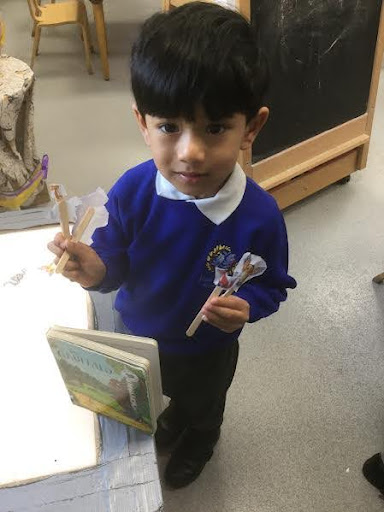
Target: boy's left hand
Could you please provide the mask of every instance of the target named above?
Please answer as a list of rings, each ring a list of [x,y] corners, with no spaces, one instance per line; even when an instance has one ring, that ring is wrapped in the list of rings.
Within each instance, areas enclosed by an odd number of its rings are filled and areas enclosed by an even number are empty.
[[[206,302],[202,309],[202,312],[204,316],[203,320],[227,333],[231,333],[243,327],[245,323],[249,320],[250,307],[247,301],[237,296],[230,296],[228,297],[216,297]]]

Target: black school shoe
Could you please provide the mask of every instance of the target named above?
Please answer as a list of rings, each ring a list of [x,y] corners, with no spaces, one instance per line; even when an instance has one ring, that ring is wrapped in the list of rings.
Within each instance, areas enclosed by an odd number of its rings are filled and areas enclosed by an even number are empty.
[[[179,439],[186,427],[186,424],[183,420],[177,413],[176,407],[172,403],[161,413],[157,421],[157,429],[155,435],[155,441],[157,450],[159,454],[168,453]]]
[[[191,483],[198,477],[213,454],[213,449],[220,436],[220,428],[206,432],[198,431],[191,428],[187,428],[184,433],[172,454],[165,470],[165,482],[171,487],[175,489],[183,487]]]
[[[366,461],[363,466],[362,470],[363,474],[367,480],[383,494],[384,494],[384,464],[380,453],[377,453]]]

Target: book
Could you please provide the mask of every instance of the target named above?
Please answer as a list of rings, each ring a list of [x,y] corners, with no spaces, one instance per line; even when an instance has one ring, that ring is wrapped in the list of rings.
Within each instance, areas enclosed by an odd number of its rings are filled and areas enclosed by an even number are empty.
[[[159,358],[157,342],[153,339],[124,334],[93,330],[80,329],[58,326],[54,326],[47,331],[47,338],[72,402],[76,405],[106,416],[151,435],[155,434],[157,418],[163,409],[163,399]]]

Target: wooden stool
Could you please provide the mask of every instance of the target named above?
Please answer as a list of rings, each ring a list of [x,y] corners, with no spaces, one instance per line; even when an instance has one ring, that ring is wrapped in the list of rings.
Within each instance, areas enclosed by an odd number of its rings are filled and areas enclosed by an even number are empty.
[[[46,26],[69,24],[79,24],[81,27],[84,45],[85,54],[87,69],[90,74],[94,74],[91,59],[90,33],[86,8],[82,0],[73,0],[57,3],[48,4],[41,6],[38,0],[27,0],[31,15],[35,23],[34,43],[33,48],[31,62],[31,68],[33,68],[34,62],[38,52],[41,31],[41,27]]]

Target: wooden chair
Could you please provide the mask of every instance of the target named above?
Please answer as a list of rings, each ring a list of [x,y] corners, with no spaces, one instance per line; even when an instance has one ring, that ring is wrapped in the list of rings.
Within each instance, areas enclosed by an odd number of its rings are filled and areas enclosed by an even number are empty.
[[[36,36],[35,35],[36,26],[36,22],[34,22],[34,26],[32,32],[32,37]],[[37,0],[37,1],[40,7],[41,3],[41,0]],[[55,3],[56,0],[51,0],[51,3]]]
[[[32,18],[35,24],[34,42],[30,67],[33,69],[35,58],[38,53],[41,32],[41,28],[45,26],[50,26],[68,24],[80,24],[84,46],[87,70],[92,75],[93,69],[91,59],[90,33],[86,8],[82,0],[71,0],[58,3],[53,3],[41,5],[39,0],[27,0]]]

